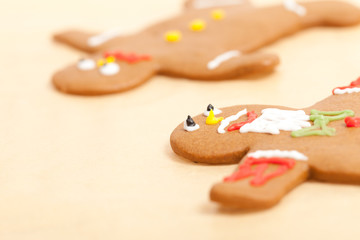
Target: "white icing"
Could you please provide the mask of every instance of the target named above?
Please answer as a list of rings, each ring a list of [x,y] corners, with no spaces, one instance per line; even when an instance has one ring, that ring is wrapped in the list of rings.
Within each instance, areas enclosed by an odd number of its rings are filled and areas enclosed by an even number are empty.
[[[95,47],[101,45],[106,42],[112,39],[121,35],[121,31],[118,29],[113,29],[91,37],[88,39],[87,44],[92,47]]]
[[[81,59],[78,63],[77,65],[78,69],[85,71],[91,70],[95,68],[96,66],[96,64],[94,60],[90,59]]]
[[[285,8],[290,11],[295,13],[300,16],[305,16],[307,12],[306,8],[297,3],[295,0],[284,0],[283,3]]]
[[[117,74],[120,70],[120,66],[116,63],[115,62],[111,63],[107,63],[100,67],[100,73],[106,76],[109,76]]]
[[[308,157],[303,154],[299,152],[294,150],[290,151],[272,150],[261,150],[251,153],[248,154],[248,157],[259,158],[270,158],[274,157],[285,158],[289,158],[297,160],[306,161],[308,160]]]
[[[213,110],[214,115],[216,115],[222,113],[222,111],[221,110],[216,108],[215,106]],[[208,117],[210,112],[211,111],[205,111],[203,114],[203,115]]]
[[[199,129],[201,127],[197,124],[194,126],[187,126],[186,121],[184,121],[184,129],[189,132],[195,131]]]
[[[229,122],[235,121],[241,117],[242,116],[247,114],[247,109],[245,109],[240,111],[235,115],[233,115],[221,121],[221,123],[219,127],[218,128],[218,133],[222,133],[221,134],[225,133],[225,128],[231,123]]]
[[[238,5],[243,4],[243,0],[206,0],[194,0],[193,5],[194,8],[198,9],[216,7],[221,6],[225,6]]]
[[[311,123],[307,121],[310,119],[308,115],[306,115],[304,111],[300,110],[295,111],[291,110],[282,110],[273,108],[270,108],[262,110],[262,115],[256,119],[251,123],[245,124],[240,130],[241,133],[253,132],[260,133],[280,134],[280,130],[287,131],[294,131],[299,130],[305,127],[310,127]]]
[[[233,50],[224,53],[218,56],[211,61],[207,64],[207,68],[210,70],[216,69],[220,64],[233,58],[237,57],[241,55],[241,52],[237,50]]]
[[[358,93],[360,92],[360,88],[359,87],[356,87],[352,88],[340,89],[338,88],[334,90],[334,94],[339,95],[347,93],[349,94],[354,93]]]

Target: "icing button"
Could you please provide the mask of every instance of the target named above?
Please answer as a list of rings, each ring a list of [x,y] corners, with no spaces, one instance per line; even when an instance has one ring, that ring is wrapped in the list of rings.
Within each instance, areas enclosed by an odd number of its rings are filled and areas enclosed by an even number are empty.
[[[190,24],[190,26],[189,26],[191,30],[196,32],[201,31],[203,31],[205,29],[206,25],[205,21],[204,21],[200,19],[195,19],[197,20],[193,20]]]
[[[171,42],[177,42],[181,40],[182,35],[180,31],[169,31],[167,32],[166,32],[164,37],[166,41]]]
[[[220,122],[225,118],[222,117],[218,117],[220,118],[215,117],[214,114],[213,110],[211,108],[209,115],[206,120],[206,124],[210,125],[214,125]]]
[[[225,12],[223,10],[219,9],[215,10],[214,9],[211,13],[211,17],[215,20],[222,20],[225,16]]]

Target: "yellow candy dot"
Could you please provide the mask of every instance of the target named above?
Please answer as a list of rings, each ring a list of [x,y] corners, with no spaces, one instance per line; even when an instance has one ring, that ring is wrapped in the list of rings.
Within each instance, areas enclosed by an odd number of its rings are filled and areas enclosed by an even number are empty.
[[[108,63],[112,63],[116,61],[114,60],[116,60],[114,56],[110,56],[106,58],[106,62]]]
[[[225,18],[225,12],[223,10],[219,9],[215,10],[214,9],[211,13],[211,15],[214,20],[223,20],[221,19]]]
[[[97,62],[97,66],[99,66],[99,67],[104,65],[106,62],[106,60],[104,59],[99,59]]]
[[[205,21],[204,21],[200,19],[195,19],[197,20],[193,20],[190,24],[190,29],[193,31],[201,31],[205,29],[206,25]]]
[[[173,30],[175,31],[170,31],[166,32],[164,36],[166,41],[171,42],[177,42],[181,40],[182,35],[180,31],[177,31]]]

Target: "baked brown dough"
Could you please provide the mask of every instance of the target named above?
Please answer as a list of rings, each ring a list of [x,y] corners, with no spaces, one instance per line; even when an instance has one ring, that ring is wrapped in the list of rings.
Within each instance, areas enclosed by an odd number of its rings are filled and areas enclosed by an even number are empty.
[[[252,7],[246,0],[195,0],[186,2],[186,9],[181,15],[154,25],[136,34],[127,36],[117,36],[114,32],[98,35],[77,31],[68,31],[54,35],[55,40],[92,54],[87,57],[87,61],[80,62],[72,65],[56,73],[52,80],[55,86],[61,91],[74,94],[89,95],[107,94],[129,90],[143,83],[156,74],[203,80],[220,80],[236,78],[252,73],[270,73],[280,61],[277,55],[258,52],[259,49],[282,38],[311,27],[324,26],[342,27],[356,24],[360,22],[360,13],[359,9],[342,1],[307,2],[297,5],[291,0],[290,4],[259,8]],[[226,5],[220,7],[220,2]]]
[[[305,127],[296,131],[282,131],[278,134],[252,132],[244,133],[237,131],[226,131],[222,134],[218,132],[220,123],[212,125],[206,124],[207,116],[199,115],[193,118],[193,122],[184,122],[189,125],[198,125],[197,130],[191,131],[184,130],[184,123],[178,126],[171,135],[170,142],[174,152],[194,162],[212,164],[233,164],[240,163],[238,169],[245,164],[250,154],[260,151],[278,150],[285,151],[296,151],[307,157],[306,161],[296,161],[294,167],[285,172],[258,185],[250,183],[255,176],[249,176],[233,181],[223,181],[214,185],[211,190],[210,195],[211,200],[227,206],[249,209],[265,208],[273,206],[277,203],[291,190],[308,179],[337,183],[360,184],[360,119],[353,116],[360,117],[360,79],[342,90],[336,90],[334,94],[310,107],[302,109],[305,114],[322,118],[314,111],[342,111],[346,113],[341,119],[323,124],[327,132],[318,129],[314,131],[325,135],[298,136],[299,132],[304,132]],[[223,111],[215,116],[226,118],[237,113],[241,110],[254,111],[260,118],[264,109],[272,108],[286,110],[296,110],[281,106],[253,105],[240,105],[220,109]],[[260,177],[277,171],[281,165],[277,164],[269,164],[267,169]],[[229,125],[247,120],[247,115],[242,115],[238,120],[232,121]],[[311,125],[315,125],[315,121],[305,120]]]

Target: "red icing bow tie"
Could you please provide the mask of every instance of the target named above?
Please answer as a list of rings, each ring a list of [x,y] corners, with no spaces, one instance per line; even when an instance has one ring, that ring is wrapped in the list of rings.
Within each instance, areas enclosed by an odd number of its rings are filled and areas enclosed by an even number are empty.
[[[151,56],[147,55],[138,55],[134,53],[132,53],[126,54],[119,51],[115,51],[113,52],[105,52],[104,55],[105,58],[109,57],[113,57],[120,61],[125,61],[131,64],[134,63],[136,63],[142,61],[149,61],[151,60]]]

